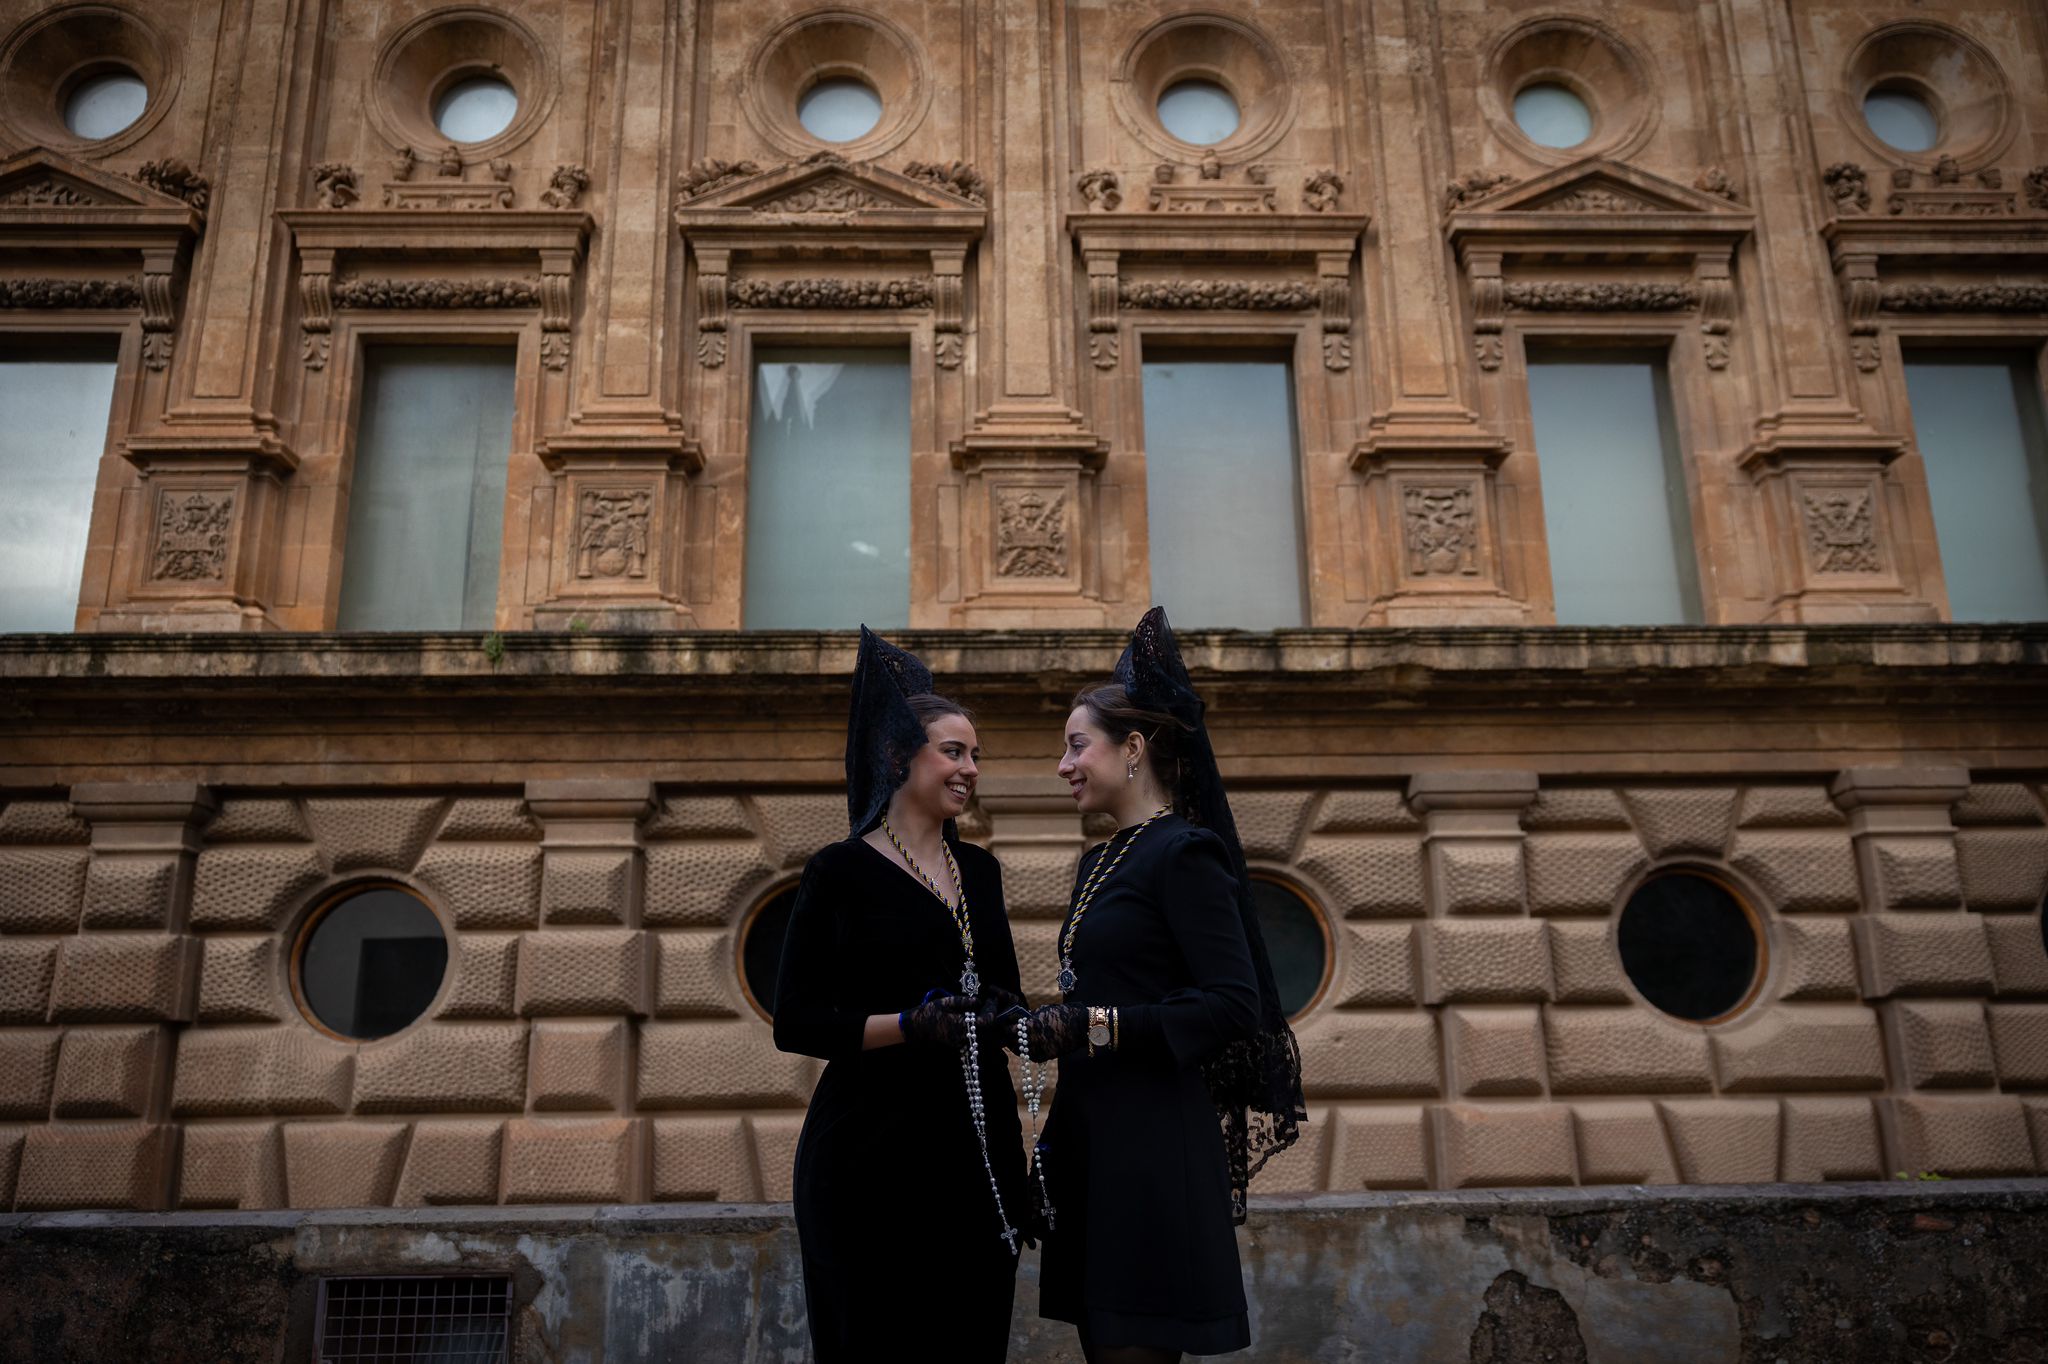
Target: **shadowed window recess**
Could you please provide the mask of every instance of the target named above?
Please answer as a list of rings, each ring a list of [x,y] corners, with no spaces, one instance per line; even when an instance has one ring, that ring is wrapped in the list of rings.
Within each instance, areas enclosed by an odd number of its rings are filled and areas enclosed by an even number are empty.
[[[1255,875],[1251,886],[1260,927],[1275,976],[1281,1008],[1292,1020],[1300,1017],[1318,999],[1327,981],[1331,959],[1329,930],[1325,918],[1304,894],[1288,883]]]
[[[342,894],[316,914],[300,938],[293,966],[293,986],[304,1012],[325,1030],[347,1039],[368,1040],[398,1032],[422,1016],[439,992],[447,968],[448,944],[440,919],[421,901],[406,889],[388,885],[360,888]]]
[[[0,506],[0,631],[71,631],[76,623],[96,478],[107,435],[116,370],[116,342],[111,338],[94,342],[38,341],[34,348],[0,349]]]
[[[797,886],[792,884],[776,892],[761,903],[746,920],[741,931],[741,955],[742,977],[750,1000],[761,1014],[772,1021],[775,989],[781,955],[797,893]]]
[[[1710,1022],[1730,1015],[1750,1000],[1761,978],[1764,957],[1761,927],[1752,911],[1730,887],[1715,877],[1696,872],[1674,871],[1657,873],[1631,895],[1621,914],[1616,943],[1625,974],[1647,1001],[1661,1011],[1689,1021]]]

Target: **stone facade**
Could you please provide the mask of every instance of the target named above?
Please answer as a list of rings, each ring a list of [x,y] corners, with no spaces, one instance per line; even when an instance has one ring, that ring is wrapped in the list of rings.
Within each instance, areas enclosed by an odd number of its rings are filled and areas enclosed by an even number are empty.
[[[2048,1173],[2048,633],[1945,625],[1949,600],[1903,382],[1901,344],[1931,338],[2033,348],[2048,337],[2048,15],[2028,0],[1880,7],[1853,0],[1031,4],[544,3],[0,0],[0,332],[119,338],[113,429],[98,481],[75,634],[0,641],[0,1207],[244,1208],[782,1198],[814,1064],[777,1053],[739,969],[748,917],[844,826],[838,781],[847,636],[741,633],[751,350],[798,338],[900,342],[911,356],[911,644],[983,719],[988,771],[970,834],[1000,854],[1028,985],[1042,991],[1083,830],[1050,772],[1059,703],[1116,657],[1116,633],[1172,587],[1150,575],[1139,359],[1148,344],[1260,344],[1292,358],[1308,630],[1189,636],[1254,865],[1313,900],[1327,930],[1327,980],[1299,1024],[1314,1121],[1259,1192]],[[336,635],[363,349],[388,340],[495,340],[519,354],[495,623],[488,637]],[[1559,338],[1650,347],[1667,358],[1707,629],[1556,631],[1524,346]],[[450,932],[450,972],[425,1021],[381,1042],[344,1043],[308,1023],[290,986],[300,929],[336,889],[379,879],[413,888]],[[1705,1027],[1653,1011],[1619,972],[1616,912],[1645,874],[1674,866],[1722,876],[1756,912],[1768,961],[1755,1000]],[[53,111],[80,53],[137,70],[153,98],[130,130],[85,143]],[[491,140],[450,149],[426,111],[445,71],[485,62],[521,92],[518,116]],[[1166,136],[1148,100],[1188,70],[1225,78],[1245,121],[1208,154]],[[1949,112],[1941,156],[1875,143],[1855,102],[1874,82],[1912,77]],[[829,149],[796,124],[795,97],[824,68],[870,82],[885,110],[871,133]],[[1531,142],[1509,110],[1529,71],[1558,72],[1593,110],[1593,136],[1566,154]]]

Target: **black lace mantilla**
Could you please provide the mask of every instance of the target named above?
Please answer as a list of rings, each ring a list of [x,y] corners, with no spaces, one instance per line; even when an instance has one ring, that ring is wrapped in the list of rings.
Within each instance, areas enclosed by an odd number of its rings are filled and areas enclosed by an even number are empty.
[[[914,655],[883,640],[863,625],[853,677],[845,761],[850,834],[858,838],[877,827],[891,797],[907,778],[910,762],[927,741],[926,729],[910,707],[906,698],[934,692],[933,675]],[[943,831],[950,840],[956,837],[951,820]]]
[[[1238,906],[1255,967],[1261,1000],[1259,1027],[1254,1036],[1234,1042],[1204,1065],[1204,1074],[1221,1122],[1229,1165],[1234,1220],[1245,1220],[1247,1185],[1271,1157],[1295,1143],[1306,1116],[1298,1045],[1280,1005],[1277,986],[1255,909],[1251,880],[1204,720],[1205,705],[1194,690],[1162,608],[1155,606],[1141,619],[1113,674],[1137,706],[1174,715],[1184,728],[1179,782],[1172,796],[1177,813],[1217,834],[1226,846],[1237,885]]]

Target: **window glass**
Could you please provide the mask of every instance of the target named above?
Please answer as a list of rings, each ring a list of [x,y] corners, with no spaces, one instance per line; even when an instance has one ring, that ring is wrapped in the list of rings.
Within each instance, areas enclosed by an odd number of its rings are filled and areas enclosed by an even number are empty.
[[[112,137],[131,126],[144,113],[148,100],[148,88],[141,79],[129,72],[109,72],[80,81],[66,98],[64,116],[66,125],[72,133],[81,138],[96,140]]]
[[[749,441],[744,621],[748,628],[900,628],[909,622],[910,416],[909,367],[905,352],[870,348],[758,349]]]
[[[1762,955],[1758,926],[1734,894],[1718,880],[1694,873],[1676,872],[1655,875],[1632,895],[1623,910],[1617,932],[1617,947],[1625,973],[1647,1001],[1667,1014],[1693,1021],[1711,1021],[1731,1013],[1749,998],[1758,976]]]
[[[509,349],[453,346],[390,346],[367,352],[349,501],[348,529],[338,627],[353,630],[489,629],[494,619],[514,402],[514,355]]]
[[[97,470],[106,444],[116,369],[115,342],[36,346],[34,353],[0,351],[0,491],[0,625],[0,631],[71,631],[76,621]]]
[[[1898,150],[1909,152],[1922,152],[1933,149],[1939,138],[1938,121],[1931,107],[1916,95],[1900,90],[1871,91],[1864,99],[1863,112],[1868,125],[1881,141]]]
[[[508,83],[495,77],[474,77],[458,81],[445,90],[435,102],[434,122],[442,134],[457,143],[475,143],[496,136],[511,124],[518,111],[518,95]]]
[[[1267,629],[1302,625],[1304,615],[1295,419],[1290,366],[1280,359],[1228,358],[1216,353],[1191,352],[1182,356],[1148,358],[1142,368],[1152,598],[1166,605],[1176,624]]]
[[[1291,886],[1255,877],[1252,884],[1255,909],[1274,975],[1282,1011],[1291,1018],[1300,1014],[1314,1000],[1322,987],[1328,962],[1328,940],[1318,912]]]
[[[438,918],[416,896],[395,887],[373,887],[349,894],[315,918],[300,942],[295,974],[302,1003],[314,1020],[333,1033],[356,1040],[383,1037],[407,1027],[425,1012],[439,991],[446,969],[449,946]]]
[[[1956,350],[1948,353],[1908,352],[1906,378],[1916,441],[1925,466],[1942,565],[1954,620],[2048,621],[2048,454],[2038,382],[2032,356]]]
[[[880,121],[883,109],[879,95],[864,82],[852,78],[836,77],[819,81],[803,93],[798,102],[798,122],[807,132],[823,141],[837,143],[854,141],[870,132]]]
[[[1689,517],[1672,404],[1663,363],[1645,354],[1531,349],[1528,367],[1530,401],[1558,623],[1572,625],[1697,624],[1702,618]]]
[[[1523,133],[1540,146],[1559,149],[1574,147],[1586,141],[1592,134],[1591,112],[1578,95],[1564,86],[1552,82],[1528,86],[1515,96],[1513,108],[1514,120]]]
[[[761,1012],[772,1019],[780,960],[798,889],[792,885],[776,893],[760,905],[746,923],[742,940],[742,971],[748,994]]]
[[[1242,116],[1233,96],[1221,84],[1206,80],[1182,80],[1168,87],[1159,97],[1157,111],[1162,125],[1168,133],[1184,142],[1200,146],[1218,144],[1237,131]]]

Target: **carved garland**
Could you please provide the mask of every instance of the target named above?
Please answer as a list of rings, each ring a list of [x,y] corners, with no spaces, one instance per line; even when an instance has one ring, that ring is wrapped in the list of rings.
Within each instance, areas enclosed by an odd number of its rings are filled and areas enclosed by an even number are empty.
[[[1507,283],[1502,296],[1507,307],[1527,311],[1678,311],[1693,308],[1699,303],[1699,289],[1688,283],[1543,281]]]
[[[1467,266],[1473,306],[1476,359],[1483,370],[1496,371],[1503,361],[1503,338],[1507,311],[1540,312],[1672,312],[1698,310],[1703,356],[1710,369],[1723,370],[1728,366],[1735,305],[1731,266],[1727,258],[1703,256],[1696,261],[1693,280],[1682,282],[1622,281],[1505,281],[1499,255],[1477,253]]]
[[[541,300],[541,283],[531,279],[439,279],[405,280],[371,277],[343,279],[331,286],[334,306],[365,309],[401,309],[405,310],[514,308],[537,306]]]
[[[1230,280],[1185,280],[1143,282],[1119,279],[1117,286],[1117,302],[1121,307],[1173,311],[1295,311],[1316,308],[1322,297],[1315,285],[1294,282],[1249,284]]]
[[[2048,284],[1982,284],[1978,285],[1883,285],[1878,297],[1878,306],[1882,311],[1903,313],[1958,312],[2020,313],[2048,312]]]
[[[107,280],[56,279],[39,277],[22,279],[0,279],[0,309],[120,309],[136,307],[142,303],[142,282],[136,277]]]
[[[932,278],[928,277],[889,279],[849,279],[824,277],[783,280],[729,279],[726,286],[730,305],[738,308],[861,310],[921,309],[933,306]]]

